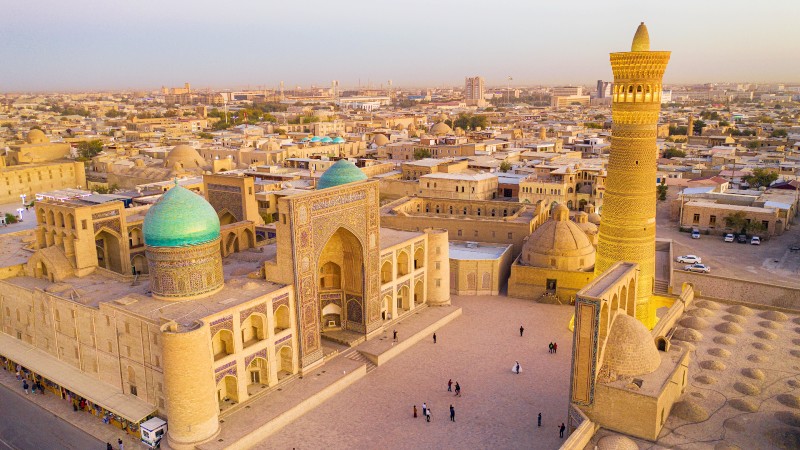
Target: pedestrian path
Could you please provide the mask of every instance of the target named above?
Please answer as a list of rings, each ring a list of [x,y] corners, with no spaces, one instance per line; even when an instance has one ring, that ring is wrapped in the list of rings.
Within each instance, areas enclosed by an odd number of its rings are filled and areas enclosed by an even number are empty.
[[[22,381],[17,381],[14,373],[4,370],[0,370],[0,383],[19,395],[60,419],[104,442],[114,443],[116,448],[117,439],[122,439],[126,449],[143,449],[148,448],[136,438],[110,424],[104,424],[100,418],[83,411],[74,411],[67,401],[48,391],[43,395],[39,393],[26,395],[22,389]]]

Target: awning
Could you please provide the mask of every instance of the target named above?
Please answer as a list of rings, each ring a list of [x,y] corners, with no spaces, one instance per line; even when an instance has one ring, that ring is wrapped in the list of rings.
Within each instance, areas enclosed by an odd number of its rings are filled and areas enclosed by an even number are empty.
[[[99,406],[131,422],[137,423],[153,413],[157,408],[133,395],[125,394],[120,390],[82,372],[78,369],[64,362],[58,360],[49,354],[13,337],[0,333],[0,354],[71,391]]]

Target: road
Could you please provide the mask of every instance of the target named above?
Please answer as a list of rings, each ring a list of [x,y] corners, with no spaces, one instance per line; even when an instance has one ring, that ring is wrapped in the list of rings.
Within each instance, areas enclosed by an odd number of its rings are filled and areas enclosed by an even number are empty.
[[[24,399],[4,386],[0,384],[0,429],[0,450],[29,450],[49,449],[104,450],[106,444],[76,428],[38,406]]]

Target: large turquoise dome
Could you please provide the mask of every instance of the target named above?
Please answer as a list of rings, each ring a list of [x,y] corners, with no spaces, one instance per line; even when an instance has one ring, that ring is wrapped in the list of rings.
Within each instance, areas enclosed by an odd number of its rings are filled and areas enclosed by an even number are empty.
[[[183,187],[175,186],[162,196],[160,200],[149,209],[144,220],[143,232],[146,245],[157,247],[178,247],[201,244],[214,240],[220,236],[220,223],[217,213],[209,203],[202,197]]]
[[[324,189],[341,185],[353,182],[366,180],[367,176],[353,163],[345,159],[341,159],[335,163],[324,172],[317,182],[317,189]]]

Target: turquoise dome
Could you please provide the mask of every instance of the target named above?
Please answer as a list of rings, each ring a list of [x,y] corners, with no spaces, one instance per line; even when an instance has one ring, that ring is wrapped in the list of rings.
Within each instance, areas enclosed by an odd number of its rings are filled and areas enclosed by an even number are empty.
[[[313,142],[317,142],[321,141],[321,138],[319,136],[316,136],[312,137],[310,141]]]
[[[345,139],[341,137],[337,137],[333,139],[333,143],[344,143],[345,141]]]
[[[366,180],[367,176],[353,163],[345,159],[341,159],[335,163],[324,172],[317,182],[317,189],[324,189],[341,185],[353,182]]]
[[[181,186],[175,186],[162,196],[158,202],[149,209],[144,220],[143,233],[146,245],[157,247],[178,247],[201,244],[214,240],[220,236],[220,222],[216,211],[204,198]]]
[[[331,138],[326,136],[327,137],[323,137],[320,142],[327,143],[333,142]]]

